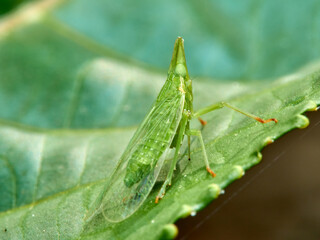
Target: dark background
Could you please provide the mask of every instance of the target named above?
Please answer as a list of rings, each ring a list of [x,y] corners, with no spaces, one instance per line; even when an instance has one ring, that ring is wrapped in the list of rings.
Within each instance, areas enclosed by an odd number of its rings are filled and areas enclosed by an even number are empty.
[[[263,157],[261,163],[248,170],[243,178],[236,181],[226,188],[226,192],[195,216],[180,220],[176,223],[179,230],[178,239],[234,239],[238,240],[247,239],[258,239],[262,240],[273,239],[297,239],[320,240],[320,193],[319,189],[320,175],[320,112],[307,112],[310,122],[309,127],[303,130],[297,129],[290,132],[281,137],[262,151]]]

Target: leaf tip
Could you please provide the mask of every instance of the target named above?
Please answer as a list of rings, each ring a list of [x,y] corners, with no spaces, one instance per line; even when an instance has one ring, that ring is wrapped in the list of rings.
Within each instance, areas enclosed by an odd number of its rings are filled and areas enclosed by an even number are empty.
[[[171,239],[175,238],[178,234],[178,227],[177,229],[176,225],[172,224],[166,224],[163,229],[161,234],[160,239]]]
[[[222,191],[220,186],[217,184],[214,183],[209,185],[208,193],[212,199],[214,199],[218,197]]]
[[[262,153],[261,152],[257,152],[257,157],[260,162],[262,159]]]
[[[309,124],[309,120],[306,116],[302,115],[298,115],[297,117],[296,126],[297,127],[301,129],[306,128]]]
[[[317,103],[314,101],[309,101],[306,106],[306,110],[309,111],[317,111],[318,109]]]
[[[268,145],[272,144],[274,141],[273,137],[270,137],[270,136],[266,138],[264,142],[265,147],[267,145]],[[258,154],[258,159],[259,157],[259,152]],[[261,153],[260,154],[261,156]]]
[[[239,179],[240,178],[245,174],[245,172],[242,166],[238,165],[235,165],[234,168],[237,175],[236,177]],[[259,154],[258,157],[259,159]]]
[[[179,216],[182,218],[184,218],[190,215],[191,215],[191,214],[194,210],[192,207],[192,206],[184,204],[181,208],[181,210]]]

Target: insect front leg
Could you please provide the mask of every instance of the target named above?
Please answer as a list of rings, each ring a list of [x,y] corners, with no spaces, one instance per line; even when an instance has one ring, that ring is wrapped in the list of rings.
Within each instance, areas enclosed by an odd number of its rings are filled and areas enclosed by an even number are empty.
[[[200,110],[194,113],[193,115],[194,119],[195,117],[199,118],[199,116],[203,115],[212,111],[225,107],[227,107],[242,114],[246,116],[262,123],[267,123],[273,121],[277,124],[278,120],[274,118],[267,119],[265,120],[261,118],[250,113],[248,113],[238,108],[233,106],[228,103],[224,102],[220,102],[215,104],[214,104]]]
[[[205,146],[203,140],[202,135],[200,130],[192,129],[186,131],[186,135],[191,136],[197,136],[200,142],[200,143],[202,150],[205,163],[206,167],[206,169],[212,176],[213,177],[217,176],[216,175],[211,169],[209,165],[209,163],[206,152]]]
[[[167,177],[160,190],[156,198],[155,203],[158,203],[159,199],[160,199],[164,196],[166,188],[169,185],[171,185],[172,175],[173,177],[173,172],[175,169],[176,164],[177,162],[180,149],[181,145],[185,132],[188,120],[189,120],[190,114],[186,111],[184,111],[183,114],[180,125],[180,129],[178,135],[177,142],[176,140],[175,152],[174,157],[171,163],[169,171]]]

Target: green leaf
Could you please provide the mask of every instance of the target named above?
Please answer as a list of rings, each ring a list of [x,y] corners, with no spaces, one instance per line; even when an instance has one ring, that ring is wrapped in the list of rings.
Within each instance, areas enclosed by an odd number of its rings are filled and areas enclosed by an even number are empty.
[[[145,11],[157,18],[148,26],[158,32],[154,35],[141,30],[140,38],[149,39],[149,43],[130,38],[130,20],[136,15],[135,24],[144,18],[135,12],[121,15],[117,23],[124,28],[117,31],[116,21],[109,21],[113,14],[105,14],[110,3],[99,1],[67,1],[57,8],[54,1],[39,2],[30,7],[20,10],[2,20],[0,27],[0,167],[0,239],[146,239],[173,238],[177,231],[174,221],[202,208],[218,196],[227,185],[244,174],[246,170],[261,160],[260,149],[292,128],[308,126],[308,119],[300,114],[308,110],[314,110],[320,102],[320,64],[309,65],[304,69],[274,81],[264,81],[245,83],[220,81],[209,78],[195,78],[193,82],[195,107],[197,109],[218,101],[226,100],[240,108],[265,118],[276,117],[280,122],[262,125],[228,109],[222,109],[209,114],[204,118],[209,122],[202,132],[211,166],[218,175],[213,180],[205,170],[200,147],[197,141],[192,142],[192,158],[190,162],[182,154],[171,186],[162,200],[156,205],[154,200],[161,183],[157,184],[143,206],[130,218],[117,224],[108,223],[101,214],[86,224],[84,217],[101,190],[110,179],[110,175],[133,133],[158,93],[166,77],[165,72],[155,70],[116,52],[121,52],[158,67],[169,65],[173,42],[178,33],[170,23],[169,34],[164,29],[168,24],[159,20],[155,11]],[[232,29],[214,28],[225,33],[220,41],[225,43],[228,51],[216,45],[203,44],[207,36],[215,36],[208,25],[196,29],[202,33],[192,37],[190,27],[185,30],[187,58],[190,73],[229,78],[269,78],[291,71],[311,59],[308,51],[296,61],[288,61],[288,54],[293,48],[304,49],[299,39],[293,38],[289,48],[279,52],[276,46],[253,41],[254,49],[242,52],[235,41]],[[191,24],[198,23],[194,18],[203,16],[187,8],[198,4],[186,4],[181,11],[176,11],[183,3],[175,3],[171,11],[178,12]],[[213,15],[227,23],[231,21],[219,7]],[[284,34],[285,24],[268,29],[281,28],[273,34],[267,34],[266,42],[278,34]],[[166,2],[151,6],[142,1],[138,2],[145,10],[167,6]],[[230,54],[226,58],[205,51],[211,47]],[[251,19],[244,19],[240,25],[257,32],[259,26],[251,26]],[[260,9],[266,15],[274,8],[262,7],[271,3],[263,3]],[[241,13],[231,6],[225,5],[230,15]],[[249,42],[244,33],[239,35],[243,44]],[[155,41],[154,37],[162,34],[164,41]],[[85,9],[86,17],[79,17],[80,9]],[[221,60],[220,66],[215,60],[210,61],[210,56]],[[125,9],[122,4],[112,6],[117,9]],[[290,4],[289,18],[295,9]],[[295,35],[303,38],[304,34],[294,31]],[[216,70],[211,71],[209,66],[216,66]],[[285,62],[278,68],[273,68],[281,62]],[[194,127],[199,128],[199,123],[193,122]],[[270,57],[264,57],[264,53],[270,53]],[[258,53],[262,55],[253,62]],[[106,47],[114,48],[115,52],[111,51]],[[196,54],[197,50],[201,52],[201,56]],[[111,31],[118,35],[112,36]]]

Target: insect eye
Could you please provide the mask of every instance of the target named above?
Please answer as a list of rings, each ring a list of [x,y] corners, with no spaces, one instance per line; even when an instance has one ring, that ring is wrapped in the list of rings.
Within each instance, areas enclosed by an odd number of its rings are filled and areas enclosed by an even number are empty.
[[[186,76],[186,69],[184,65],[182,64],[177,64],[175,69],[175,73],[178,75],[182,75],[180,76],[184,77]]]

